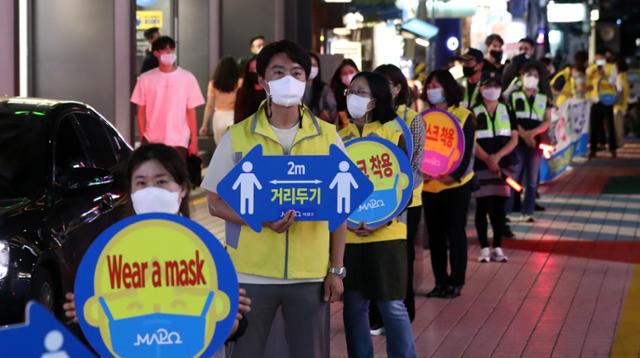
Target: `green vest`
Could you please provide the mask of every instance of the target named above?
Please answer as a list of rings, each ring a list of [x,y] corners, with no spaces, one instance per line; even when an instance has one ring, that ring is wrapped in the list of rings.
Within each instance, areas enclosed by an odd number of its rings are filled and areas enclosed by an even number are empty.
[[[547,96],[538,92],[535,96],[535,99],[533,105],[533,109],[530,105],[526,95],[523,91],[517,91],[512,93],[512,101],[511,105],[515,113],[516,118],[522,120],[531,120],[535,121],[540,122],[544,121],[546,108],[547,108]],[[518,100],[522,100],[524,104],[524,108],[518,108],[516,104]]]
[[[468,89],[468,83],[467,78],[462,78],[459,82],[460,84],[463,88],[464,95],[463,100],[459,105],[463,107],[469,109],[476,103],[479,97],[479,92],[480,94],[479,87],[480,87],[479,82],[477,83],[475,88],[473,92],[469,98]]]
[[[486,139],[503,136],[506,137],[511,137],[511,131],[512,131],[509,114],[506,105],[502,103],[499,103],[496,109],[494,118],[491,116],[483,104],[474,107],[473,111],[476,117],[477,121],[476,139]]]

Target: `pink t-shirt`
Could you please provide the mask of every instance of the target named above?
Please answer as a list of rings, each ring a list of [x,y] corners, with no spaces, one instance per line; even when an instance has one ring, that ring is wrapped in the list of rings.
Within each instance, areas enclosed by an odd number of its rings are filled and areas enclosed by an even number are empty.
[[[174,71],[169,73],[165,73],[156,68],[146,72],[140,75],[131,97],[131,102],[146,107],[146,123],[144,136],[149,143],[161,143],[171,146],[188,147],[190,139],[190,132],[187,122],[186,110],[204,104],[204,99],[194,74],[179,67]]]

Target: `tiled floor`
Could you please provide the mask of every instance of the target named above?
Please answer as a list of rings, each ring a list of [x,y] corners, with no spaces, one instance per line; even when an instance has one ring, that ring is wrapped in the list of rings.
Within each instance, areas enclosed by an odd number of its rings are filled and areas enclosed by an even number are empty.
[[[575,357],[638,357],[640,353],[640,271],[635,264],[640,264],[640,195],[601,195],[602,189],[610,176],[640,175],[640,143],[630,143],[622,151],[617,160],[603,158],[579,165],[559,179],[543,187],[541,203],[548,210],[536,215],[537,220],[534,224],[514,223],[512,227],[517,236],[517,240],[507,240],[504,245],[510,259],[508,263],[479,264],[475,260],[479,252],[472,221],[468,227],[470,241],[467,280],[462,296],[454,300],[426,299],[423,294],[434,286],[428,251],[419,248],[415,264],[417,300],[417,316],[412,328],[419,357]],[[346,357],[341,303],[332,305],[331,334],[331,357]],[[194,218],[208,227],[220,238],[223,232],[222,222],[207,215],[203,199],[196,199]],[[376,357],[386,357],[384,337],[374,337]]]

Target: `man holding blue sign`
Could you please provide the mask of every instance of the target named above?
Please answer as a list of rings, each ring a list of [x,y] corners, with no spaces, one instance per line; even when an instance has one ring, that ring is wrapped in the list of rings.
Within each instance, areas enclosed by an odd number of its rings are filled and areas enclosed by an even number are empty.
[[[233,126],[217,147],[202,185],[209,192],[209,209],[211,214],[225,220],[228,249],[238,273],[240,282],[254,302],[251,313],[247,315],[250,324],[245,335],[235,348],[234,357],[262,357],[277,308],[282,308],[290,357],[325,357],[329,355],[329,318],[328,301],[338,300],[343,291],[342,278],[347,274],[343,265],[346,225],[340,222],[329,224],[315,219],[326,215],[319,207],[336,208],[340,189],[331,191],[328,186],[339,171],[339,162],[329,171],[327,158],[344,156],[344,147],[333,126],[313,116],[307,108],[300,105],[311,64],[309,53],[292,42],[285,40],[267,45],[258,55],[257,66],[260,84],[265,88],[268,98],[252,116]],[[230,188],[242,172],[235,164],[243,165],[250,161],[263,190],[258,190],[253,181],[253,198],[256,210],[255,215],[238,215],[237,193]],[[260,173],[274,175],[284,170],[283,178],[263,179]],[[281,158],[285,156],[290,160],[283,165]],[[333,207],[323,200],[333,201]],[[281,212],[275,208],[289,208]],[[320,174],[318,167],[325,166]]]

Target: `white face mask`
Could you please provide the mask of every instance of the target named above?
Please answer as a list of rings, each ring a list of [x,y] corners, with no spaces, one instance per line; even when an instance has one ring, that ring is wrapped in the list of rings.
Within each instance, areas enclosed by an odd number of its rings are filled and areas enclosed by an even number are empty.
[[[300,104],[300,103],[305,91],[306,83],[296,79],[290,75],[288,75],[280,79],[268,82],[269,88],[269,92],[266,92],[274,103],[286,107],[290,107]]]
[[[353,94],[347,94],[347,108],[351,117],[355,119],[364,117],[368,111],[367,107],[372,99],[367,97],[363,97]]]
[[[137,214],[141,214],[157,212],[172,214],[177,214],[179,211],[181,200],[178,192],[174,192],[164,189],[152,186],[139,190],[131,194],[131,198],[134,210]]]
[[[523,84],[524,88],[531,89],[537,89],[539,80],[537,77],[529,75],[525,75],[523,79]]]
[[[482,96],[487,100],[492,101],[498,100],[500,96],[501,92],[501,88],[499,87],[486,87],[488,88],[483,88],[481,91]]]
[[[428,89],[427,91],[427,95],[428,101],[432,104],[438,104],[444,102],[445,100],[443,88],[439,87],[438,88]]]
[[[170,66],[174,64],[176,60],[177,57],[175,53],[166,53],[168,54],[163,54],[161,55],[159,60],[163,65]]]
[[[350,85],[353,78],[354,76],[355,78],[356,73],[352,73],[348,75],[345,75],[341,76],[341,79],[343,83],[345,86],[349,86]]]
[[[313,80],[317,77],[319,72],[319,68],[315,66],[312,66],[311,69],[309,77],[309,80]]]

